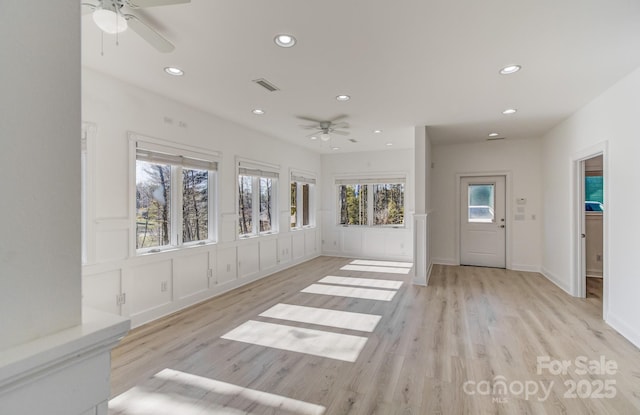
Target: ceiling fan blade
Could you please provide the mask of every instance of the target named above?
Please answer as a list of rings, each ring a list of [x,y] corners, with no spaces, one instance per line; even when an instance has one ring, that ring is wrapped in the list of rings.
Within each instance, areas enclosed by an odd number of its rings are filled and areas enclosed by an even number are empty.
[[[319,135],[322,133],[318,131],[319,132],[314,132],[305,136],[306,137],[310,137],[314,136],[319,137]]]
[[[95,10],[96,6],[95,4],[89,3],[83,3],[85,2],[81,3],[81,14],[84,15],[91,13]]]
[[[318,129],[320,128],[316,125],[300,125],[298,126],[304,129]]]
[[[307,121],[313,122],[318,124],[322,122],[322,120],[318,120],[310,117],[302,116],[296,116],[296,118]]]
[[[349,135],[349,132],[336,130],[331,131],[332,134],[336,134],[345,136]]]
[[[143,8],[161,6],[190,3],[192,0],[126,0],[127,5],[132,8]]]
[[[160,52],[165,53],[171,52],[175,49],[174,45],[145,23],[132,15],[128,14],[124,15],[127,21],[129,27],[152,46]]]
[[[344,122],[340,122],[338,123],[332,123],[332,127],[335,128],[340,128],[344,129],[346,128],[350,128],[350,126],[348,123]]]
[[[337,121],[341,120],[348,117],[348,115],[344,114],[336,116],[332,119],[328,120],[329,122],[334,123]]]

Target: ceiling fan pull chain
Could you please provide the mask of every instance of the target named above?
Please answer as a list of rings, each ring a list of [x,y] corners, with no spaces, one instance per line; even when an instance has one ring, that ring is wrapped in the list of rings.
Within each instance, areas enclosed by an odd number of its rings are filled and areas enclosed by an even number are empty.
[[[118,27],[119,21],[117,20],[121,17],[120,16],[117,10],[115,14],[116,23],[115,23],[117,28]],[[116,46],[119,46],[119,34],[120,30],[116,31]]]

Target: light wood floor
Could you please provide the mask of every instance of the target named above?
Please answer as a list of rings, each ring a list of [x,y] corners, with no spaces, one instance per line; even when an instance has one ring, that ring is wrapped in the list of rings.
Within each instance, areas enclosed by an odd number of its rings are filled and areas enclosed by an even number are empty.
[[[110,414],[147,415],[320,413],[331,414],[640,414],[640,351],[601,320],[601,303],[596,299],[577,299],[569,296],[539,274],[486,268],[435,266],[428,287],[412,286],[407,275],[339,270],[351,260],[323,256],[130,332],[112,354],[112,393],[119,407]],[[249,320],[365,337],[367,342],[354,363],[220,338]],[[260,313],[280,303],[377,315],[382,317],[372,333],[259,317]],[[405,281],[391,301],[339,297],[299,292],[327,275]],[[618,367],[614,375],[578,374],[573,364],[564,374],[555,375],[545,369],[538,373],[537,360],[539,356],[574,362],[578,358],[615,360]],[[167,368],[205,381],[195,385],[154,375]],[[533,383],[551,388],[546,400],[541,389],[527,398],[518,385],[533,389]],[[505,394],[486,392],[500,379],[511,389]],[[614,398],[597,398],[597,393],[615,392]],[[570,388],[572,382],[579,386],[573,399]]]

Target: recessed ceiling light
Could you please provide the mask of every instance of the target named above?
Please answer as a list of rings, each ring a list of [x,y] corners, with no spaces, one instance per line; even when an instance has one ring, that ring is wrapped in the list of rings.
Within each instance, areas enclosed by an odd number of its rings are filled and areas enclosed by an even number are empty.
[[[331,149],[334,151],[336,151],[340,149],[339,147],[332,147]]]
[[[279,34],[274,38],[274,42],[279,46],[285,48],[289,48],[295,45],[296,41],[295,37],[289,34]]]
[[[499,133],[498,133],[492,132],[494,133],[489,133],[488,136],[491,137],[495,137],[499,136]]]
[[[517,111],[518,110],[514,108],[510,108],[503,111],[502,114],[507,115],[515,114]]]
[[[256,115],[261,115],[265,114],[265,111],[261,109],[260,109],[256,108],[258,109],[254,109],[253,108],[252,113]]]
[[[373,130],[373,133],[377,134],[382,133],[382,130]]]
[[[310,139],[313,140],[317,140],[317,137],[315,136],[311,136]]]
[[[521,68],[521,66],[519,65],[509,65],[504,67],[500,70],[500,74],[506,75],[508,74],[512,74],[519,71]]]
[[[389,142],[385,144],[387,145],[385,146],[393,146],[393,143]]]
[[[184,71],[176,67],[165,67],[164,70],[167,74],[174,76],[180,76],[184,75]]]
[[[339,95],[335,98],[339,101],[346,101],[350,100],[351,97],[348,95]]]

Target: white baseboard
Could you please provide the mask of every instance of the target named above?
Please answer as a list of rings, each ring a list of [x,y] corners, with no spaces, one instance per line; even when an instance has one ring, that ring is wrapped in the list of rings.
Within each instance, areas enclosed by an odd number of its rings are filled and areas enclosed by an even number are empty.
[[[320,255],[324,256],[328,256],[344,258],[364,259],[371,260],[380,260],[406,262],[413,262],[413,257],[409,256],[375,255],[373,256],[360,253],[351,253],[339,251],[332,251],[324,250]]]
[[[428,285],[433,268],[433,262],[430,262],[428,268],[426,276],[426,284],[428,287]]]
[[[610,311],[609,312],[605,321],[605,322],[624,337],[637,347],[640,348],[640,332],[618,317]]]
[[[568,294],[572,296],[573,296],[569,287],[563,281],[558,278],[552,273],[543,267],[540,269],[540,273],[550,281]]]
[[[532,272],[540,272],[540,266],[534,265],[514,264],[512,264],[510,269],[515,271]]]
[[[447,259],[435,258],[432,260],[432,264],[443,265],[456,266],[460,265],[458,262],[452,259]]]

